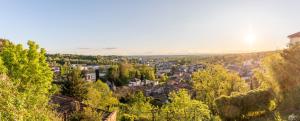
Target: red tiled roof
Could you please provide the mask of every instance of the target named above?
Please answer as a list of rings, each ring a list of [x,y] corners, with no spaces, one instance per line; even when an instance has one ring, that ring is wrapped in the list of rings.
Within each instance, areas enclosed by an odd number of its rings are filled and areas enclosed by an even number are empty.
[[[291,35],[288,36],[288,38],[299,37],[300,37],[300,32],[296,32],[298,33],[295,33]]]

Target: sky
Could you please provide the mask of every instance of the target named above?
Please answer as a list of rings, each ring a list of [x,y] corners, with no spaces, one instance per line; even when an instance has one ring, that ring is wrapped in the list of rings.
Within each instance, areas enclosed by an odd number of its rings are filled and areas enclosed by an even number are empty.
[[[300,0],[46,0],[0,0],[0,37],[8,39],[16,43],[26,44],[28,40],[36,41],[41,47],[46,48],[48,53],[64,53],[94,55],[169,55],[223,53],[237,53],[276,50],[284,48],[289,41],[287,36],[296,32],[300,31],[300,18],[299,14],[300,8]]]

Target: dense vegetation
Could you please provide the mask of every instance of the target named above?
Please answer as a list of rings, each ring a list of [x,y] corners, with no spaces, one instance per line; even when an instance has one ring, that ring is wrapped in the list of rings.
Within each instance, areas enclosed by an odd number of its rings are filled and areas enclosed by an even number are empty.
[[[232,94],[233,93],[245,92],[249,90],[247,85],[244,80],[241,79],[237,74],[228,72],[228,71],[221,66],[212,66],[205,69],[205,70],[194,73],[193,76],[194,83],[193,85],[196,92],[196,99],[200,100],[204,102],[214,111],[215,111],[214,100],[222,95],[226,95],[228,96]]]
[[[206,121],[213,120],[274,120],[291,119],[296,120],[300,114],[300,45],[291,45],[285,50],[278,52],[263,54],[262,66],[256,70],[252,79],[258,82],[257,86],[250,89],[248,84],[238,74],[228,71],[220,64],[233,62],[238,64],[238,60],[233,55],[202,58],[200,59],[193,56],[189,59],[184,57],[179,57],[180,59],[173,57],[168,57],[169,61],[177,61],[181,63],[206,62],[206,68],[192,74],[191,90],[183,89],[173,90],[168,95],[168,100],[161,105],[155,105],[153,98],[145,96],[145,92],[133,92],[125,97],[117,97],[116,95],[104,81],[99,80],[92,82],[83,81],[83,72],[76,68],[71,67],[71,63],[100,64],[105,64],[112,65],[108,70],[105,79],[114,83],[118,86],[123,86],[127,84],[129,79],[136,78],[143,80],[156,80],[154,68],[137,63],[137,59],[133,57],[127,60],[122,60],[122,58],[115,56],[104,58],[99,56],[49,55],[47,60],[45,49],[39,49],[39,47],[34,41],[28,41],[28,49],[19,44],[15,44],[7,40],[3,40],[3,44],[1,48],[0,57],[0,116],[1,120],[59,120],[63,118],[54,110],[55,106],[49,103],[52,95],[62,95],[67,96],[78,101],[80,105],[84,105],[83,109],[72,112],[67,120],[101,120],[106,112],[118,111],[118,120],[125,121],[148,121],[152,120],[159,121],[175,121],[202,120]],[[61,69],[59,74],[54,75],[48,64],[60,65]],[[254,58],[261,58],[261,55],[247,56],[239,57],[243,59]],[[159,80],[166,81],[168,77],[163,75]],[[52,79],[59,79],[54,84]],[[115,61],[116,57],[123,61]]]
[[[131,79],[135,78],[143,80],[155,80],[155,72],[153,68],[148,66],[143,65],[139,66],[133,66],[132,64],[124,63],[119,63],[121,64],[111,66],[108,70],[106,75],[106,79],[111,81],[115,83],[116,85],[120,86],[125,85],[129,83],[128,80]]]
[[[51,95],[54,91],[54,87],[51,83],[53,74],[46,61],[45,52],[47,52],[43,49],[39,49],[38,45],[32,41],[28,41],[29,49],[24,49],[21,44],[16,45],[8,41],[4,41],[2,49],[0,55],[1,56],[0,63],[1,74],[0,89],[0,100],[1,104],[0,109],[0,116],[1,120],[58,120],[54,113],[52,112],[51,107],[48,103]]]

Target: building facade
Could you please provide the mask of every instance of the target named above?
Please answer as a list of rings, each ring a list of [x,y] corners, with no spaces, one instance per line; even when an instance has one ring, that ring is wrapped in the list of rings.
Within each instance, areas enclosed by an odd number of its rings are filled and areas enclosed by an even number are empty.
[[[296,32],[298,33],[295,33],[291,35],[288,36],[288,37],[290,40],[290,44],[293,44],[291,45],[295,44],[300,43],[300,32]]]

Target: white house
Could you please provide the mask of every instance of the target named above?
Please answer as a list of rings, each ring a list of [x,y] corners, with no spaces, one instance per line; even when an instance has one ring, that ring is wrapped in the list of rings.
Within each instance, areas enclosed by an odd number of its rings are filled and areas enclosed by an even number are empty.
[[[88,81],[96,81],[96,73],[86,73],[85,76],[85,80]]]
[[[296,32],[298,33],[295,33],[291,35],[288,36],[288,37],[290,40],[290,44],[293,44],[300,43],[300,32]]]
[[[150,85],[155,86],[159,84],[158,81],[144,80],[143,81],[139,79],[135,78],[131,80],[128,85],[130,87],[141,86],[145,86]]]
[[[140,79],[134,78],[134,79],[130,81],[128,85],[129,87],[140,86],[142,85],[142,81]]]

